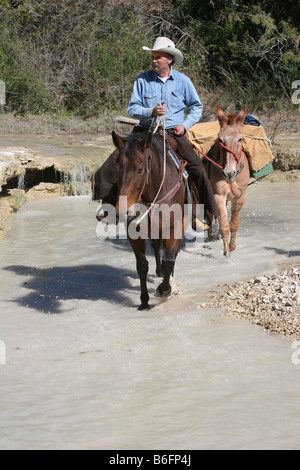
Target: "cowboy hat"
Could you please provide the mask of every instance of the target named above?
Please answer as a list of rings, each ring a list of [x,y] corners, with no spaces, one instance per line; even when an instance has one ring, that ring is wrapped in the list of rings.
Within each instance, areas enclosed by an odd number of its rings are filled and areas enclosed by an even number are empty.
[[[143,50],[150,51],[150,52],[155,51],[161,51],[169,54],[174,57],[173,65],[178,65],[182,63],[184,58],[182,53],[176,48],[174,42],[169,39],[166,37],[158,37],[155,42],[153,48],[151,49],[145,46],[143,46]]]

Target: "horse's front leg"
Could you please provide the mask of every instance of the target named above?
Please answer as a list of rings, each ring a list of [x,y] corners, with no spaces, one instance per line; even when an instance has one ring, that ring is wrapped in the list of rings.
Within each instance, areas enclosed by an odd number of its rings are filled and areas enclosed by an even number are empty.
[[[225,256],[229,256],[230,252],[229,244],[230,226],[227,218],[226,197],[227,196],[215,194],[215,198],[218,210],[220,215],[219,220],[220,228],[220,232],[223,240],[224,250],[224,254]]]
[[[163,253],[162,266],[163,282],[159,285],[157,289],[157,293],[162,297],[167,297],[171,294],[172,290],[170,283],[170,278],[174,271],[175,262],[179,248],[180,240],[163,240]]]
[[[140,279],[141,293],[140,300],[141,298],[141,305],[139,306],[139,310],[149,309],[149,296],[147,286],[147,277],[149,266],[149,264],[146,258],[146,244],[145,240],[141,239],[133,240],[128,236],[129,241],[132,247],[135,254],[137,271],[139,275]]]
[[[246,198],[246,193],[245,191],[239,199],[234,199],[232,202],[231,211],[231,215],[230,228],[231,236],[229,248],[231,252],[235,250],[236,248],[236,237],[237,231],[239,227],[240,212],[245,202]]]

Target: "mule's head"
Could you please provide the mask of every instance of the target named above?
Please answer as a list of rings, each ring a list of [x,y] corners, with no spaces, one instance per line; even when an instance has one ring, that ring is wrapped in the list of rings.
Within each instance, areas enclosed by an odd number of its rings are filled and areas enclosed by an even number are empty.
[[[142,137],[138,134],[133,134],[125,140],[114,132],[112,134],[113,141],[115,145],[119,150],[119,155],[117,163],[118,177],[118,191],[119,195],[116,207],[116,212],[121,218],[130,215],[130,208],[136,204],[141,196],[146,183],[148,162],[148,150],[151,144],[152,134],[150,133]]]
[[[221,107],[217,105],[217,115],[220,125],[219,141],[221,148],[221,155],[223,152],[223,173],[226,180],[230,182],[234,181],[235,177],[237,176],[239,161],[242,150],[242,140],[243,136],[242,129],[243,123],[246,116],[247,106],[244,106],[238,115],[234,113],[225,114]]]

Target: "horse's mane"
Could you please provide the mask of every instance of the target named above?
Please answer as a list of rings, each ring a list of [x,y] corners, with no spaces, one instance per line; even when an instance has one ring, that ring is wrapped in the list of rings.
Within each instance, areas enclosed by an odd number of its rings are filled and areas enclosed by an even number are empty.
[[[227,114],[226,113],[227,125],[233,125],[237,117],[237,114],[236,114],[232,112]]]
[[[146,136],[147,136],[148,132],[146,129],[145,132],[140,132],[131,134],[125,139],[126,143],[126,154],[129,159],[134,158],[135,158],[136,154],[135,154],[134,150],[137,144]],[[158,135],[153,135],[152,138],[150,148],[153,152],[159,156],[159,155],[163,155],[163,140],[162,136]]]

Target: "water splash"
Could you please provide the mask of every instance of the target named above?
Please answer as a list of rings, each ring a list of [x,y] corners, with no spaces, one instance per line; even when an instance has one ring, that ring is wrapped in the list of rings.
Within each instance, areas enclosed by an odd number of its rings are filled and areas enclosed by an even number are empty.
[[[19,175],[18,178],[18,184],[17,189],[22,190],[26,190],[25,179],[25,172],[23,175]]]
[[[68,196],[85,196],[91,194],[91,177],[87,167],[84,163],[80,163],[75,167],[70,168],[65,172],[60,172],[60,183],[62,187],[62,192]]]

